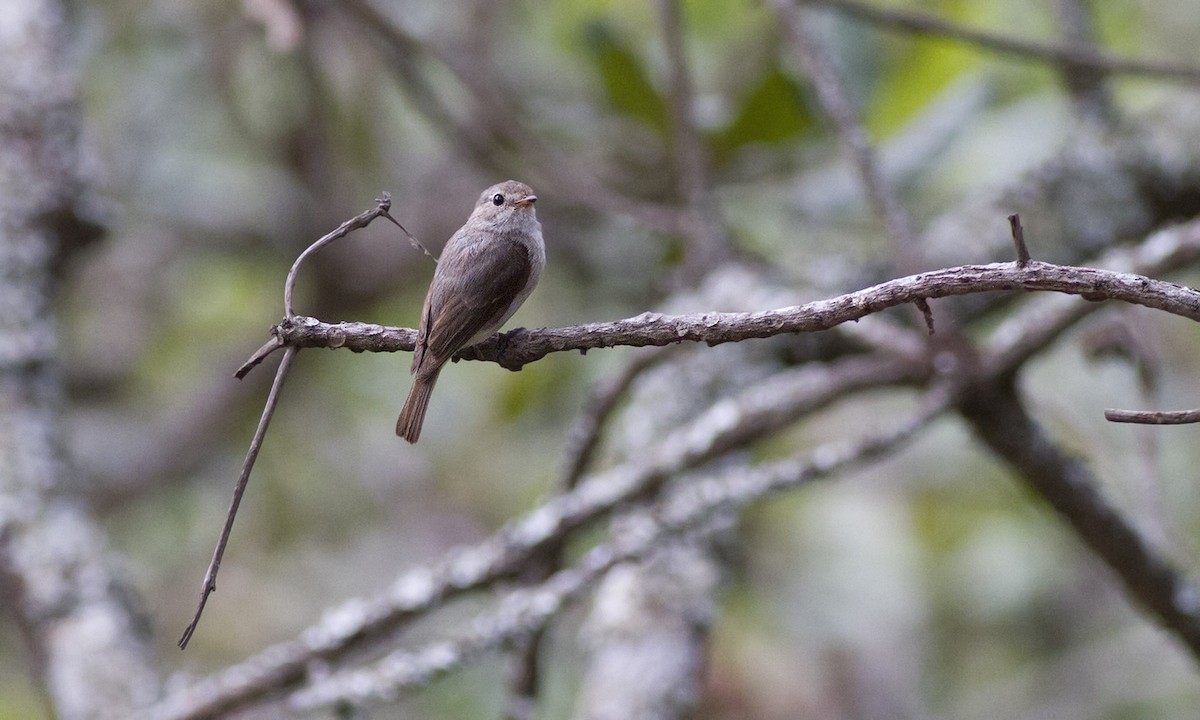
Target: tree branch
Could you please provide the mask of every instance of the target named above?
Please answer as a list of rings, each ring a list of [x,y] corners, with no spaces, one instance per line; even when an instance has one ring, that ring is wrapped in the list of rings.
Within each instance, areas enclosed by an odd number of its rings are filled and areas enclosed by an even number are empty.
[[[542,549],[624,504],[647,495],[675,473],[698,466],[786,426],[803,415],[857,390],[914,380],[926,371],[904,360],[873,358],[850,358],[828,365],[810,366],[786,372],[723,401],[664,438],[655,457],[617,467],[589,477],[575,491],[551,499],[524,517],[512,521],[489,539],[470,547],[456,549],[432,565],[411,570],[394,581],[390,590],[374,598],[349,600],[293,641],[277,645],[248,660],[169,696],[147,716],[159,720],[197,720],[244,707],[271,695],[304,684],[311,666],[334,663],[398,630],[412,620],[462,594],[486,587],[523,569]]]
[[[555,352],[625,346],[661,346],[687,341],[717,344],[796,333],[821,331],[889,308],[917,301],[986,292],[1021,290],[1056,292],[1080,296],[1089,301],[1118,300],[1200,321],[1200,292],[1187,287],[1134,274],[1032,261],[1022,268],[1014,263],[960,266],[904,277],[830,299],[779,309],[745,313],[712,312],[677,315],[646,313],[628,319],[551,329],[513,330],[461,351],[457,359],[491,361],[513,371]],[[272,328],[272,332],[287,346],[344,348],[357,352],[412,351],[416,330],[352,322],[330,324],[308,317],[297,317]]]
[[[1186,582],[1166,560],[1158,555],[1125,518],[1100,495],[1097,481],[1084,463],[1060,450],[1026,411],[1012,382],[1012,376],[973,385],[962,395],[959,410],[983,442],[1017,471],[1027,483],[1064,517],[1082,541],[1116,573],[1129,595],[1183,642],[1195,659],[1200,660],[1200,602],[1196,586]]]
[[[622,533],[590,551],[575,566],[558,572],[538,587],[516,591],[503,600],[499,609],[483,614],[472,623],[475,631],[459,639],[432,643],[417,651],[395,651],[367,668],[335,673],[294,694],[290,700],[292,709],[307,710],[345,703],[353,706],[389,700],[407,688],[423,685],[485,652],[505,646],[539,629],[613,566],[622,562],[639,559],[660,548],[664,539],[698,527],[719,511],[736,511],[771,494],[796,487],[882,457],[900,447],[945,410],[951,397],[944,387],[932,390],[915,414],[896,427],[850,443],[837,443],[817,448],[808,458],[787,459],[749,470],[741,467],[725,475],[708,478],[683,487],[645,511],[635,511],[634,523],[621,523]]]
[[[928,380],[929,369],[909,353],[889,353],[876,357],[852,357],[827,365],[808,366],[784,373],[716,405],[665,437],[654,458],[622,466],[588,478],[576,491],[551,500],[522,519],[515,520],[486,542],[452,553],[436,564],[408,572],[396,580],[389,592],[375,598],[349,601],[295,641],[272,647],[258,656],[171,696],[150,715],[155,718],[200,718],[243,707],[306,682],[309,667],[339,662],[357,650],[385,638],[416,617],[460,594],[485,587],[524,568],[543,548],[634,498],[646,496],[668,477],[711,460],[790,424],[802,415],[860,389]],[[1023,272],[1010,264],[956,269],[898,280],[901,288],[916,284],[950,294],[965,277],[984,277],[987,289],[1030,287],[1125,299],[1144,293],[1132,301],[1194,318],[1199,313],[1195,290],[1126,273],[1032,263]],[[1029,322],[1000,326],[978,364],[984,373],[1009,372],[1010,364],[1050,342],[1094,305],[1074,304],[1081,312],[1055,301],[1050,312],[1032,312],[1045,302],[1030,305]],[[1137,248],[1113,253],[1103,259],[1123,268],[1160,274],[1192,261],[1200,254],[1200,223],[1192,223],[1154,236]],[[296,318],[297,326],[315,325],[336,347],[365,342],[386,345],[412,331],[355,324],[328,326],[310,318]],[[861,305],[855,312],[865,314],[882,297],[871,289],[836,299],[785,310],[784,317],[804,309]],[[521,331],[511,342],[536,336],[536,332]],[[682,317],[712,320],[712,314]],[[928,277],[936,278],[932,286],[922,285]],[[728,317],[763,316],[753,313]]]

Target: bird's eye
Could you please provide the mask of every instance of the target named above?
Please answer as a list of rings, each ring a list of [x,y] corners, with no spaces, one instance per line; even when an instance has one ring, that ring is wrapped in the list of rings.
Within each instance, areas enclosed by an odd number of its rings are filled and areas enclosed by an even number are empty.
[[[492,201],[495,206],[499,206],[503,205],[504,201],[504,195],[497,193],[492,197]]]

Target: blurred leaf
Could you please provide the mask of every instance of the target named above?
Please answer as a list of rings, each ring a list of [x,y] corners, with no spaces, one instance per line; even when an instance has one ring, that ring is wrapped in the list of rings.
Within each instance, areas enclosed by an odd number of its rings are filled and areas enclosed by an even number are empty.
[[[540,363],[537,371],[516,373],[505,377],[506,381],[500,388],[499,401],[495,406],[495,417],[502,422],[511,422],[532,409],[543,416],[555,412],[566,412],[569,420],[571,407],[552,407],[557,404],[566,402],[564,389],[580,382],[580,368],[578,363],[566,362],[567,358],[551,357]]]
[[[884,134],[901,126],[930,102],[955,79],[980,64],[979,54],[967,45],[934,40],[913,43],[886,61],[887,70],[876,87],[877,91],[871,101],[866,120],[871,130]]]
[[[603,22],[597,21],[588,25],[585,31],[586,44],[608,99],[613,108],[654,128],[664,134],[667,126],[667,115],[665,102],[652,85],[642,62],[633,51],[623,44],[611,28]]]
[[[711,143],[717,154],[725,154],[744,146],[756,143],[779,143],[801,136],[813,126],[813,119],[805,101],[802,90],[794,80],[778,68],[773,68],[763,78],[760,84],[746,96],[734,120],[712,138]]]
[[[660,261],[661,265],[666,268],[673,268],[682,265],[686,254],[686,243],[685,239],[679,236],[671,236],[664,245],[663,252]]]

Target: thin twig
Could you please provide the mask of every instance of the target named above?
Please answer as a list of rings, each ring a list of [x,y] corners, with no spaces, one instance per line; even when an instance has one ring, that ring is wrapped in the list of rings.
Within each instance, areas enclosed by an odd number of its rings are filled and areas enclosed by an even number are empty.
[[[926,13],[886,9],[855,0],[793,0],[798,3],[827,8],[878,25],[917,34],[931,35],[970,44],[982,48],[1011,55],[1101,71],[1107,73],[1139,75],[1188,83],[1200,83],[1200,67],[1175,63],[1122,57],[1089,49],[1032,41],[963,27]]]
[[[919,298],[913,302],[921,313],[925,323],[928,335],[935,335],[935,322],[932,310],[928,302],[925,298]]]
[[[309,256],[332,241],[345,236],[351,232],[365,227],[378,217],[386,217],[399,227],[409,238],[415,247],[434,258],[402,225],[389,215],[391,204],[391,195],[385,191],[376,201],[375,207],[343,222],[338,228],[319,239],[303,251],[295,260],[288,273],[284,287],[284,307],[286,319],[295,317],[293,301],[293,290],[300,266]],[[252,359],[246,364],[253,368]]]
[[[222,531],[205,576],[199,602],[194,615],[178,642],[180,648],[185,650],[194,633],[210,595],[216,590],[216,578],[245,489],[278,402],[279,395],[292,363],[300,348],[296,346],[288,346],[281,361],[242,467]],[[390,216],[391,196],[385,191],[376,201],[376,206],[344,222],[336,229],[313,243],[296,258],[287,275],[284,287],[285,320],[294,319],[293,292],[296,278],[302,262],[315,252],[329,243],[369,224],[378,217],[385,217],[398,226],[416,247],[431,255],[400,223]],[[249,360],[240,367],[234,376],[240,379],[277,349],[284,347],[284,343],[277,334],[253,354]]]
[[[234,374],[235,378],[241,380],[255,367],[265,360],[270,355],[281,348],[285,347],[285,343],[276,335],[272,335],[271,339],[254,352],[247,361],[242,364]]]
[[[292,363],[300,348],[295,347],[289,347],[285,352],[278,369],[253,438],[244,461],[221,534],[205,576],[198,606],[192,619],[177,644],[182,649],[186,648],[199,622],[209,595],[216,590],[216,578],[229,538],[236,515],[253,467],[264,440],[266,432],[277,405],[279,395]]]
[[[1043,297],[1012,312],[994,330],[986,346],[984,374],[995,376],[1013,372],[1055,338],[1084,318],[1104,307],[1101,303],[1078,303],[1068,296],[1057,295],[1052,297]],[[1162,275],[1200,261],[1200,220],[1159,232],[1137,246],[1112,250],[1093,262],[1117,272],[1154,276]]]
[[[565,467],[559,482],[561,493],[573,491],[590,466],[604,430],[621,400],[638,377],[672,355],[679,345],[640,350],[616,376],[610,378],[593,389],[575,423],[566,435]],[[532,717],[540,683],[539,655],[545,628],[539,628],[530,634],[515,650],[510,673],[512,694],[507,712],[509,720],[525,720]],[[540,558],[529,563],[530,567],[522,575],[523,582],[529,584],[542,582],[563,568],[566,537],[548,543]]]
[[[958,408],[980,439],[1005,461],[1068,522],[1080,539],[1115,572],[1128,594],[1182,642],[1195,659],[1200,659],[1200,603],[1194,586],[1154,548],[1121,513],[1107,502],[1099,490],[1099,484],[1085,462],[1060,448],[1027,412],[1014,384],[1012,375],[970,385],[961,395]]]
[[[567,432],[564,471],[562,475],[561,487],[565,490],[573,489],[590,465],[604,428],[612,414],[635,380],[647,371],[670,357],[676,345],[662,348],[654,348],[636,353],[616,376],[609,378],[592,389],[573,427]]]
[[[391,198],[390,193],[384,191],[376,201],[376,207],[360,214],[342,223],[338,228],[319,239],[304,250],[296,259],[290,269],[285,280],[284,291],[285,322],[295,318],[293,299],[294,286],[302,262],[318,250],[334,240],[344,237],[353,231],[365,227],[378,217],[383,217],[393,223],[406,235],[413,246],[437,262],[439,258],[423,246],[417,238],[412,234],[390,214]],[[273,353],[287,344],[274,332],[273,337],[251,355],[235,372],[234,377],[240,380]]]

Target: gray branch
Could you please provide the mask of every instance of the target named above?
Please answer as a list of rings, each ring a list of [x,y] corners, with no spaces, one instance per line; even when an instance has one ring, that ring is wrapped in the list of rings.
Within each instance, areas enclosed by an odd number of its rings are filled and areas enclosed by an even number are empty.
[[[479,616],[473,624],[475,630],[460,639],[434,642],[416,651],[395,651],[367,668],[335,673],[292,695],[291,704],[297,709],[310,709],[346,703],[352,705],[391,700],[404,689],[423,685],[485,652],[505,646],[543,626],[567,604],[593,585],[595,580],[618,563],[641,558],[662,548],[663,540],[701,526],[718,511],[736,511],[771,494],[805,484],[868,461],[875,460],[902,446],[948,407],[950,395],[943,386],[931,391],[916,413],[897,426],[854,442],[831,444],[816,449],[808,458],[788,459],[754,469],[738,468],[726,475],[712,477],[682,487],[646,511],[635,511],[632,522],[623,522],[612,540],[591,550],[577,565],[559,572],[538,587],[516,591],[503,600],[499,609]]]
[[[833,298],[780,309],[741,313],[712,312],[677,315],[646,313],[622,320],[536,330],[516,329],[461,351],[458,359],[491,361],[513,371],[555,352],[626,346],[661,346],[688,341],[712,345],[795,333],[823,331],[905,303],[985,292],[1022,290],[1055,292],[1081,296],[1088,301],[1119,300],[1200,321],[1200,292],[1178,284],[1138,275],[1085,267],[1064,266],[1033,261],[1023,268],[1014,263],[960,266],[903,277]],[[297,317],[271,329],[284,346],[342,348],[358,352],[412,351],[416,330],[352,322],[329,324],[310,317]]]

